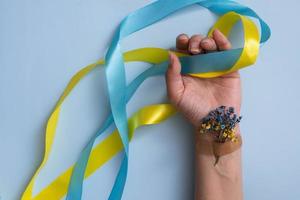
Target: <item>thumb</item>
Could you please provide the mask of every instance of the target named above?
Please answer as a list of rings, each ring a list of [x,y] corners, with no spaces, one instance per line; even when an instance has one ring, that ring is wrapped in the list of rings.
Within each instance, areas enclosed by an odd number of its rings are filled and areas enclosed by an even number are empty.
[[[166,74],[166,81],[168,97],[169,97],[170,101],[176,105],[177,105],[181,98],[184,91],[184,86],[182,77],[180,73],[181,71],[181,65],[179,60],[175,53],[169,52],[169,65]]]

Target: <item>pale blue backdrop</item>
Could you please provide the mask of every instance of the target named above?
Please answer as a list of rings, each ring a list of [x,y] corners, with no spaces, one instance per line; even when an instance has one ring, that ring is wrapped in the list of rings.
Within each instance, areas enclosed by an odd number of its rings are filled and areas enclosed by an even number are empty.
[[[70,78],[77,70],[103,56],[108,46],[112,34],[120,20],[130,12],[151,2],[151,0],[56,0],[48,1],[26,0],[0,0],[0,195],[3,200],[15,200],[19,198],[27,183],[42,159],[45,123],[54,105]],[[243,155],[245,200],[300,200],[300,172],[299,145],[300,141],[299,120],[299,87],[300,83],[299,72],[299,40],[300,30],[298,21],[300,4],[297,0],[278,1],[264,0],[244,0],[239,1],[255,9],[272,28],[272,38],[261,50],[257,64],[242,71],[243,85],[242,133],[244,138]],[[161,125],[141,128],[130,146],[129,174],[123,200],[188,200],[193,198],[193,147],[192,129],[181,116],[176,116]],[[63,110],[53,151],[47,165],[38,178],[34,192],[36,193],[75,161],[87,140],[97,129],[108,112],[108,103],[105,90],[105,83],[102,69],[97,69],[85,79],[67,100]],[[192,6],[130,37],[123,42],[124,50],[148,46],[169,48],[174,46],[174,39],[181,31],[189,34],[198,33],[205,34],[217,17],[198,6]],[[110,191],[121,157],[117,157],[84,182],[83,200],[106,199]],[[141,106],[151,103],[166,102],[164,77],[157,77],[146,81],[129,103],[128,110],[131,113]],[[127,65],[127,73],[130,80],[148,66],[138,63]],[[235,43],[242,34],[237,34],[233,41]]]

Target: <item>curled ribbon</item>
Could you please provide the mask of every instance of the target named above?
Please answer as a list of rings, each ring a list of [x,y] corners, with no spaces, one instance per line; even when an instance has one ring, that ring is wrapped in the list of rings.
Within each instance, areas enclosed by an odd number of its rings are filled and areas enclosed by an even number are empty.
[[[22,200],[42,200],[49,199],[53,200],[60,199],[67,194],[66,199],[71,200],[81,200],[83,180],[88,177],[119,152],[124,150],[124,157],[117,177],[111,193],[109,197],[110,200],[116,200],[121,199],[126,180],[127,175],[129,148],[129,142],[133,137],[135,129],[141,126],[157,124],[162,122],[172,116],[176,111],[174,107],[169,104],[162,104],[150,105],[142,108],[127,120],[126,107],[127,103],[143,81],[152,76],[162,75],[166,72],[168,64],[168,50],[157,48],[142,48],[122,53],[120,49],[119,41],[130,34],[156,22],[174,12],[178,10],[193,4],[198,4],[221,16],[212,28],[208,35],[209,37],[213,30],[217,28],[227,36],[229,35],[232,28],[239,20],[242,24],[244,35],[244,40],[243,47],[226,51],[191,56],[180,53],[176,53],[180,58],[182,65],[182,73],[203,78],[209,78],[223,75],[253,64],[257,59],[260,43],[266,42],[270,36],[270,30],[266,23],[252,10],[233,1],[225,0],[159,0],[128,15],[122,22],[115,33],[109,49],[104,59],[100,60],[83,68],[73,76],[56,105],[47,123],[46,131],[44,159],[32,178],[22,196]],[[61,107],[64,101],[80,80],[98,66],[105,66],[109,97],[112,111],[97,133],[92,137],[82,152],[77,162],[67,170],[60,175],[41,191],[33,197],[32,192],[36,178],[46,163],[50,154],[55,135]],[[154,65],[137,76],[127,87],[125,77],[124,62],[131,62],[133,61],[147,62]],[[117,129],[108,136],[100,143],[94,146],[94,142],[98,136],[114,123]],[[258,19],[260,23],[261,33],[261,37],[259,40],[259,32],[254,22],[250,20],[249,16]]]

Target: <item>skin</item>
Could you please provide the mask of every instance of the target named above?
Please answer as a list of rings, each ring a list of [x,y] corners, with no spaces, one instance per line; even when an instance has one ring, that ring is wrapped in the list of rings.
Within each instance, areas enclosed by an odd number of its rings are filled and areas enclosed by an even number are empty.
[[[166,78],[168,97],[171,102],[188,120],[197,130],[201,120],[204,117],[212,110],[222,105],[234,107],[239,115],[241,104],[241,82],[239,73],[235,72],[224,75],[220,77],[204,79],[181,74],[181,65],[179,59],[174,53],[170,52],[169,57],[170,64],[166,73]],[[240,200],[243,198],[242,191],[241,154],[240,149],[232,153],[220,157],[218,164],[215,165],[215,158],[213,154],[213,142],[211,137],[203,136],[196,133],[195,136],[196,145],[195,166],[196,173],[195,180],[195,200]],[[227,38],[218,30],[214,30],[211,38],[205,37],[201,35],[194,35],[190,37],[185,34],[180,34],[176,39],[176,47],[177,51],[188,53],[194,55],[204,53],[209,53],[215,51],[224,51],[231,48],[231,44]],[[239,128],[237,128],[236,134],[239,134]]]
[[[170,52],[169,58],[171,63],[166,73],[167,90],[169,99],[176,108],[196,127],[197,127],[201,119],[208,114],[208,112],[216,108],[221,105],[229,106],[233,106],[239,114],[241,101],[241,82],[239,72],[234,72],[220,77],[205,79],[180,74],[181,69],[181,65],[178,58],[175,54]],[[189,37],[185,34],[180,34],[176,40],[176,47],[178,51],[192,54],[193,55],[220,50],[227,50],[231,48],[231,45],[229,41],[219,30],[214,30],[212,38],[203,37],[202,35],[194,35]]]

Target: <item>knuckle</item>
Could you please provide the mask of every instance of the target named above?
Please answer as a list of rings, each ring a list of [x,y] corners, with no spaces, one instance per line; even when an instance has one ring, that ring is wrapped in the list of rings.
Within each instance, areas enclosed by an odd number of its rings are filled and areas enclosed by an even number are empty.
[[[206,38],[201,41],[201,46],[206,49],[211,49],[216,48],[216,46],[215,41],[211,38]]]
[[[187,49],[187,48],[189,41],[189,37],[185,34],[181,34],[177,36],[176,41],[176,48],[179,49],[183,50]]]
[[[203,36],[199,34],[195,34],[197,35],[193,35],[191,38],[192,41],[199,41],[203,39]]]
[[[181,34],[177,36],[177,40],[181,41],[184,40],[184,41],[189,39],[188,35],[184,33]]]

